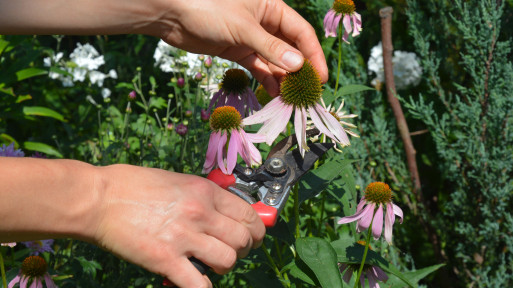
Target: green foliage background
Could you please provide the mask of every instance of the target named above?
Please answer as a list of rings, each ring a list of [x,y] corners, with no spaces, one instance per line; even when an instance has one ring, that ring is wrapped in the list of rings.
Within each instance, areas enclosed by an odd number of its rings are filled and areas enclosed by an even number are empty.
[[[413,192],[403,146],[383,86],[380,91],[366,91],[345,96],[346,109],[359,116],[356,121],[360,137],[335,160],[350,164],[343,172],[353,176],[326,185],[327,201],[314,197],[303,203],[301,221],[306,235],[322,233],[331,241],[337,240],[329,228],[316,228],[316,221],[331,221],[352,211],[353,207],[335,206],[337,197],[356,197],[356,192],[373,180],[390,183],[396,195],[395,201],[405,210],[404,224],[394,226],[394,246],[381,245],[382,255],[403,271],[414,271],[418,268],[443,263],[447,265],[421,282],[429,287],[492,287],[513,287],[513,219],[509,208],[513,206],[513,54],[513,1],[472,0],[462,1],[428,0],[356,1],[357,9],[362,15],[364,31],[351,44],[343,46],[341,85],[358,84],[370,85],[371,78],[366,67],[371,48],[381,41],[379,8],[393,6],[393,43],[395,49],[415,52],[421,61],[423,79],[420,85],[400,92],[399,97],[411,131],[427,131],[412,137],[417,154],[424,202],[418,203]],[[40,151],[56,158],[73,158],[100,165],[121,162],[199,174],[207,138],[200,130],[209,126],[194,118],[188,119],[184,110],[199,111],[206,103],[194,103],[196,83],[189,79],[184,91],[177,88],[175,80],[154,66],[152,56],[158,40],[144,36],[121,36],[73,37],[29,36],[0,36],[0,139],[4,144],[14,141],[26,151]],[[59,244],[52,269],[67,272],[75,277],[62,280],[61,287],[145,287],[140,285],[160,285],[161,278],[140,269],[94,247],[70,241]],[[60,83],[47,77],[49,71],[41,61],[55,51],[71,52],[77,43],[93,43],[105,57],[104,71],[115,68],[120,79],[105,81],[114,90],[109,100],[103,100],[97,87],[85,84],[63,89]],[[332,2],[327,0],[286,1],[315,27],[327,58],[331,73],[330,81],[324,89],[330,90],[336,78],[337,45],[333,38],[325,39],[321,21]],[[212,278],[220,288],[255,283],[275,287],[282,284],[262,270],[248,270],[249,266],[265,262],[266,255],[258,249],[228,276]],[[187,145],[185,140],[165,129],[166,122],[190,121],[188,139],[197,145]],[[275,255],[292,241],[286,225],[269,233],[281,240],[270,250]],[[128,103],[127,95],[136,83],[148,101],[131,103],[133,114],[125,113]],[[85,99],[90,94],[99,105],[94,106]],[[337,194],[339,186],[344,186],[345,195]],[[74,259],[72,254],[88,256]]]

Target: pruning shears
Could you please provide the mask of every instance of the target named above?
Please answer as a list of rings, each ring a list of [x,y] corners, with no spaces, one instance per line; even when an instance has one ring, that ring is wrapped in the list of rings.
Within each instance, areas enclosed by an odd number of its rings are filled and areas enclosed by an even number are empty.
[[[207,178],[220,186],[251,204],[262,220],[266,227],[274,227],[277,222],[279,214],[285,206],[291,190],[301,177],[311,169],[315,162],[331,148],[334,147],[334,143],[309,143],[303,157],[298,148],[290,149],[297,144],[296,135],[293,134],[283,139],[272,147],[265,162],[260,166],[255,168],[245,167],[237,164],[234,169],[233,174],[227,175],[223,173],[220,169],[215,169],[208,174]],[[194,266],[203,274],[207,272],[209,267],[197,259],[191,257],[190,259]],[[310,129],[306,131],[306,138],[319,134],[318,129]],[[170,282],[165,279],[164,285],[169,286]]]

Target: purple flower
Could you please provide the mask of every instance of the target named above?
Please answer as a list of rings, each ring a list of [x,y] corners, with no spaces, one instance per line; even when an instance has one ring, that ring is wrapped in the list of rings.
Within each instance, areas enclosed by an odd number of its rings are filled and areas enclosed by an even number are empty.
[[[345,42],[349,44],[347,40],[350,32],[353,37],[359,35],[362,28],[361,16],[355,10],[355,6],[353,0],[335,0],[331,9],[327,13],[324,19],[325,38],[337,36],[337,32],[341,19],[343,23],[344,29],[344,33],[342,38]]]
[[[7,146],[6,147],[4,143],[0,148],[0,156],[7,157],[24,157],[24,152],[20,149],[14,149],[14,142],[13,142]]]
[[[383,228],[383,207],[386,207],[385,224],[384,222],[385,229],[384,236],[386,241],[390,244],[392,244],[392,235],[393,225],[395,221],[395,215],[400,216],[400,223],[402,223],[403,217],[403,212],[400,207],[392,203],[392,192],[388,185],[382,182],[373,182],[367,186],[364,197],[360,201],[357,207],[357,211],[354,215],[341,218],[338,222],[338,224],[346,224],[352,222],[357,221],[357,225],[356,230],[359,232],[368,229],[372,220],[372,236],[377,240],[381,236]]]
[[[30,157],[35,158],[46,159],[48,158],[45,154],[38,152],[36,152]]]
[[[215,109],[210,118],[210,125],[213,131],[210,136],[206,157],[202,172],[206,174],[210,172],[215,166],[219,167],[224,174],[232,174],[234,168],[237,162],[237,157],[239,154],[248,166],[261,164],[262,159],[259,150],[255,147],[253,143],[260,143],[265,141],[264,135],[246,133],[242,128],[242,121],[239,113],[233,106],[223,106]]]
[[[188,127],[185,125],[181,123],[175,126],[177,127],[175,129],[178,135],[182,136],[186,135],[188,131]]]
[[[10,281],[7,288],[13,288],[19,282],[19,288],[43,288],[43,282],[45,282],[47,288],[57,288],[52,278],[47,271],[47,264],[43,257],[37,256],[29,256],[23,261],[21,269],[18,275]]]
[[[380,268],[372,265],[364,264],[364,269],[363,267],[362,273],[359,280],[364,288],[365,286],[365,275],[369,283],[369,288],[380,288],[379,284],[376,282],[381,281],[386,282],[388,279],[388,277],[384,271]],[[360,264],[347,264],[339,263],[339,269],[340,273],[344,273],[342,278],[345,282],[349,284],[351,278],[354,272],[359,270]]]
[[[39,255],[40,253],[49,252],[54,253],[54,251],[52,247],[54,241],[53,239],[50,239],[46,240],[41,240],[22,242],[22,243],[31,250],[31,255]]]
[[[210,112],[209,114],[206,110],[202,109],[201,108],[200,116],[202,121],[204,122],[208,122],[210,117]]]
[[[128,94],[128,100],[131,101],[135,100],[137,96],[136,92],[133,90]]]
[[[254,111],[258,111],[261,107],[255,95],[250,87],[250,82],[249,78],[243,70],[239,69],[230,69],[225,72],[219,91],[214,94],[212,98],[207,111],[210,113],[213,107],[232,106],[236,108],[242,117],[245,117]]]

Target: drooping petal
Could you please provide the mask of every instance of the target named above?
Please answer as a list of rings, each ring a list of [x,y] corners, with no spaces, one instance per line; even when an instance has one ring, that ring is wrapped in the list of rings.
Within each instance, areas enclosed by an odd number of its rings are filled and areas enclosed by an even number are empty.
[[[276,117],[276,114],[280,113],[280,112],[286,104],[281,101],[281,97],[277,97],[272,100],[261,110],[247,117],[242,120],[243,125],[251,125],[259,123],[263,123],[267,121]]]
[[[392,242],[392,237],[393,225],[395,221],[395,215],[393,209],[393,204],[391,203],[387,203],[386,209],[385,222],[385,231],[384,233],[385,239],[390,245]]]
[[[378,208],[374,216],[374,218],[372,226],[372,233],[375,240],[379,239],[379,238],[381,235],[383,227],[383,205],[381,204],[379,204]]]
[[[372,218],[374,214],[375,207],[375,203],[370,202],[363,211],[365,211],[364,212],[361,218],[357,223],[357,229],[360,231],[362,231],[369,228]]]
[[[15,284],[19,283],[21,279],[21,275],[19,274],[11,280],[8,285],[8,288],[12,288],[16,285]],[[21,282],[20,285],[21,287]]]
[[[400,222],[398,223],[402,224],[403,220],[403,212],[401,208],[396,205],[392,203],[393,210],[395,215],[396,215],[400,217]]]
[[[315,109],[318,113],[321,118],[326,125],[328,129],[332,132],[335,137],[334,140],[342,144],[343,145],[350,145],[349,139],[342,126],[339,121],[319,104],[316,104]]]
[[[362,31],[362,26],[361,15],[359,13],[355,12],[354,11],[353,18],[353,25],[359,30],[357,31]]]
[[[265,135],[260,134],[256,133],[245,133],[245,136],[250,142],[255,143],[261,143],[265,142],[266,138]],[[242,129],[241,132],[242,134]]]
[[[249,134],[244,131],[242,129],[239,131],[241,136],[242,142],[242,149],[245,152],[240,154],[248,166],[257,165],[261,164],[262,160],[260,152],[254,145],[252,141],[251,142],[250,137],[255,137],[252,135],[259,135],[257,134]],[[258,136],[254,138],[256,138],[260,141],[261,136]]]
[[[344,29],[346,33],[351,33],[352,29],[351,22],[351,16],[349,14],[345,14],[342,21],[343,23]]]
[[[242,146],[241,143],[240,135],[237,131],[237,129],[234,129],[231,131],[227,154],[227,174],[232,174],[234,168],[237,162],[237,157],[238,153]]]
[[[281,132],[285,129],[288,122],[292,113],[293,107],[292,105],[284,105],[279,113],[280,114],[275,115],[273,120],[265,122],[263,126],[259,129],[258,133],[266,135],[266,144],[271,145]],[[264,110],[260,110],[258,113]]]
[[[297,107],[295,110],[295,119],[294,121],[295,131],[299,149],[302,157],[304,157],[305,150],[307,146],[306,139],[306,112],[305,108],[301,107],[301,108]]]
[[[360,200],[359,205],[358,203],[357,208],[356,212],[362,211],[361,210],[367,202],[365,199],[365,197],[362,197]]]
[[[219,99],[220,95],[223,94],[224,89],[221,89],[215,93],[213,95],[208,108],[207,111],[210,115],[212,109],[214,105]]]
[[[218,145],[221,133],[219,132],[215,132],[215,131],[211,133],[207,150],[205,162],[204,164],[202,173],[209,173],[212,169],[213,168],[216,156],[216,152],[218,148],[217,144]]]
[[[30,279],[29,277],[24,275],[21,279],[20,284],[20,288],[26,288]]]
[[[358,13],[354,13],[351,17],[352,18],[353,26],[352,36],[354,37],[359,35],[361,30],[361,24],[359,27],[357,24],[357,19],[358,21],[356,14]]]
[[[333,36],[333,21],[336,15],[336,13],[334,10],[330,9],[325,16],[323,23],[323,24],[325,31],[325,37],[328,38],[329,36]]]
[[[370,269],[366,271],[367,278],[369,283],[369,288],[380,288],[379,283],[378,285],[377,280],[371,271],[373,269]],[[364,287],[363,284],[362,287]]]
[[[348,37],[349,35],[347,31],[346,33],[345,29],[343,33],[342,39],[345,43],[350,44],[349,40],[348,42]]]
[[[379,281],[387,282],[386,281],[388,280],[388,276],[381,268],[374,266],[372,266],[372,269],[374,274]]]
[[[46,285],[47,288],[58,288],[56,284],[54,282],[51,277],[47,272],[44,276],[45,281]]]
[[[309,108],[308,110],[310,118],[312,119],[312,121],[317,129],[322,133],[329,137],[330,138],[335,139],[334,135],[332,134],[324,124],[314,108]]]
[[[364,209],[358,212],[353,215],[344,217],[340,219],[337,223],[340,224],[345,224],[356,221],[360,219],[370,212],[372,215],[373,209],[372,211],[373,207],[372,205],[367,205]]]
[[[353,273],[352,269],[348,267],[343,276],[343,280],[347,283],[349,283]],[[345,265],[347,268],[347,265],[343,264],[341,265]]]
[[[221,135],[219,141],[217,153],[217,164],[218,166],[224,174],[228,174],[225,165],[224,157],[225,153],[225,147],[227,140],[227,133],[222,133],[221,131]]]

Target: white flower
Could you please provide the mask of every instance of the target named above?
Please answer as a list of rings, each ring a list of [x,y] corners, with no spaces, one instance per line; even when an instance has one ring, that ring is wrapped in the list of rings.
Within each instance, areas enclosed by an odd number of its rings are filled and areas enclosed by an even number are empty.
[[[110,97],[111,93],[111,90],[107,88],[102,88],[101,92],[102,96],[104,99]]]
[[[396,50],[392,59],[394,72],[394,79],[397,90],[405,89],[410,86],[415,86],[419,84],[422,78],[422,69],[415,53]],[[371,85],[378,86],[385,82],[382,51],[382,45],[381,42],[372,48],[370,57],[368,63],[369,74],[375,73],[376,77],[371,81]]]
[[[95,70],[105,63],[103,55],[100,55],[94,47],[88,43],[84,44],[77,43],[77,47],[70,55],[70,60],[75,63],[78,67],[83,68],[87,70]]]

